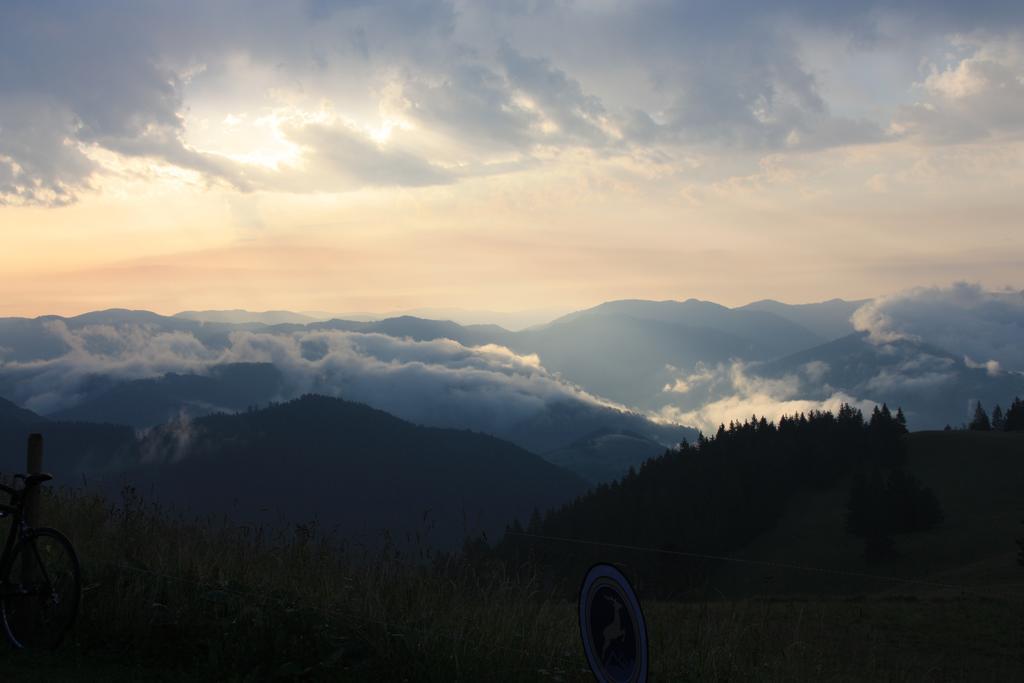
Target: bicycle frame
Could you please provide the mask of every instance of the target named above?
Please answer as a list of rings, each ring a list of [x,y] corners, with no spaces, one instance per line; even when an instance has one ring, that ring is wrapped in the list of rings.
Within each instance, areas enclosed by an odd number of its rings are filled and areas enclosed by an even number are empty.
[[[0,511],[4,512],[6,517],[10,518],[11,522],[0,558],[0,584],[6,591],[12,553],[16,544],[29,530],[24,520],[24,510],[23,499],[24,489],[18,490],[0,484],[0,491],[11,495],[10,505],[0,505]]]

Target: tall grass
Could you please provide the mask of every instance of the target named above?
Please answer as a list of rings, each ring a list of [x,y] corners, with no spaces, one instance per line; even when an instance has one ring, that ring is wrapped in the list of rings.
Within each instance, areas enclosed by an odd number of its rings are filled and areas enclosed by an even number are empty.
[[[69,640],[57,654],[35,655],[5,651],[0,656],[2,680],[135,680],[590,681],[579,642],[575,604],[563,593],[542,585],[529,569],[512,572],[496,562],[477,562],[420,549],[399,551],[392,543],[373,550],[348,546],[313,524],[272,528],[238,526],[223,518],[191,519],[147,502],[129,488],[116,504],[90,492],[47,488],[42,501],[42,523],[65,531],[80,554],[85,591],[79,620]],[[1024,627],[1020,601],[922,597],[724,600],[645,603],[651,645],[653,681],[1024,680]]]
[[[401,551],[389,543],[374,551],[350,547],[320,531],[316,523],[274,529],[232,525],[227,519],[189,519],[147,502],[129,488],[116,506],[97,494],[51,489],[43,496],[41,520],[63,531],[76,546],[82,566],[84,593],[81,613],[69,647],[90,659],[111,661],[134,669],[184,673],[220,680],[260,680],[277,678],[411,680],[536,680],[583,663],[573,640],[573,612],[547,595],[528,577],[507,575],[497,564],[482,572],[450,555],[434,554],[427,550]]]

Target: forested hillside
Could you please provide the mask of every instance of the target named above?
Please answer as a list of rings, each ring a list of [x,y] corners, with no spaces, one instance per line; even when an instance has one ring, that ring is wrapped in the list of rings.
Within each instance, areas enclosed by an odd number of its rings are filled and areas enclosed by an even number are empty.
[[[840,537],[847,533],[862,539],[865,562],[883,561],[892,551],[892,536],[926,530],[943,519],[938,499],[906,468],[906,432],[901,410],[894,415],[885,407],[876,410],[868,421],[857,410],[845,405],[837,414],[819,412],[783,418],[776,424],[757,418],[721,427],[716,434],[669,451],[613,484],[604,484],[571,503],[544,515],[536,514],[523,527],[517,521],[497,550],[501,556],[534,561],[570,575],[579,574],[582,566],[608,552],[599,547],[545,541],[537,537],[571,539],[690,554],[726,555],[740,550],[775,527],[791,507],[810,492],[841,489],[850,509],[845,526],[834,531]],[[670,594],[685,593],[705,583],[718,571],[720,563],[647,551],[629,554],[629,562],[650,588]]]

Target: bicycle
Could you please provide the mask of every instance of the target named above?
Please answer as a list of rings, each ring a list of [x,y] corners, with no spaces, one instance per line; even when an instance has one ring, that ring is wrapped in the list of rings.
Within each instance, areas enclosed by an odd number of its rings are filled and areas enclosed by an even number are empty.
[[[0,621],[8,641],[17,649],[55,649],[76,620],[81,594],[80,566],[72,544],[63,534],[51,528],[28,526],[25,519],[26,493],[52,478],[49,474],[14,475],[24,483],[18,489],[0,483],[0,491],[10,494],[10,505],[0,504],[0,517],[11,516],[11,523],[0,561]]]

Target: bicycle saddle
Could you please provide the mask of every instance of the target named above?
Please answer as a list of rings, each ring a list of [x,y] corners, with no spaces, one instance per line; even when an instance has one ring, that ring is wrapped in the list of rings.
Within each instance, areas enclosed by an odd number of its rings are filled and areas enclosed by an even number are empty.
[[[53,479],[52,475],[45,473],[36,473],[38,474],[24,475],[15,475],[15,478],[24,480],[24,484],[25,488],[49,481]]]

